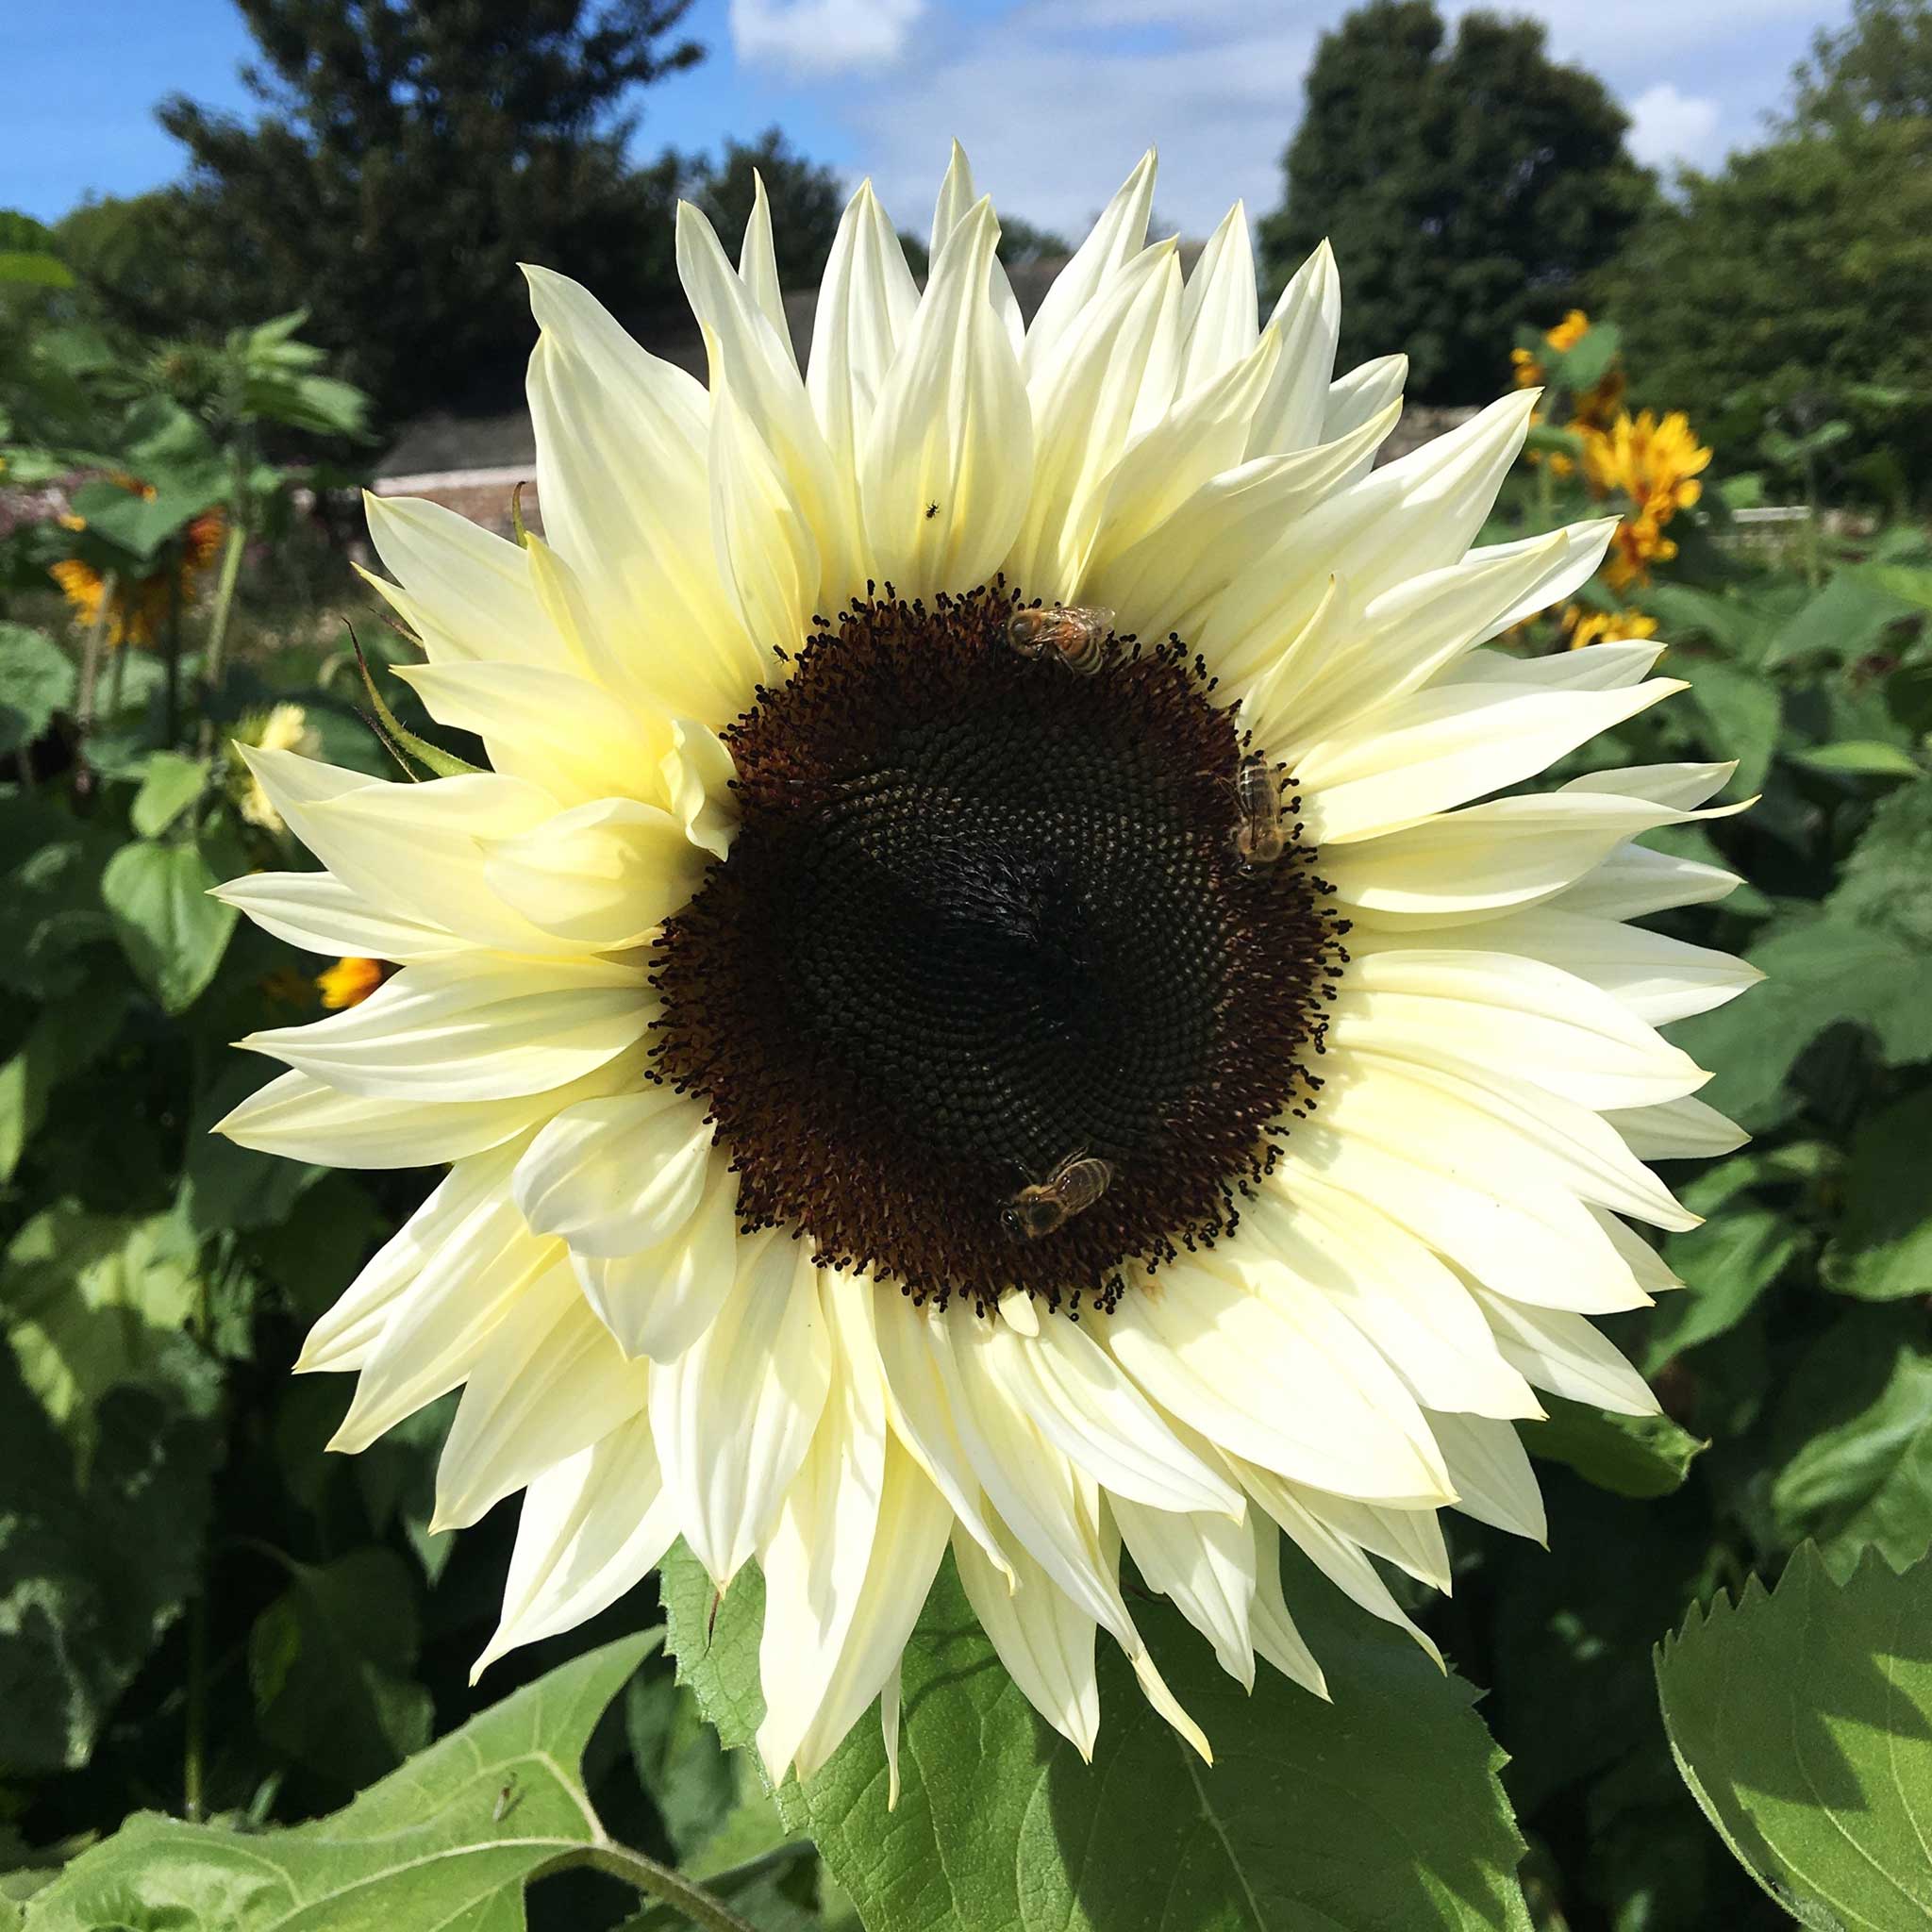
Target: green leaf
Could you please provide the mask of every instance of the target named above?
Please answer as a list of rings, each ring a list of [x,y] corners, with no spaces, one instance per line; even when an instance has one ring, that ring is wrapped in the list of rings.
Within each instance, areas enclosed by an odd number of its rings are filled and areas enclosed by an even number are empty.
[[[0,283],[35,286],[57,290],[67,290],[75,287],[75,279],[71,270],[56,256],[43,251],[0,250]]]
[[[1716,1071],[1699,1097],[1747,1125],[1772,1108],[1789,1071],[1811,1041],[1835,1024],[1847,1023],[1870,1029],[1887,1064],[1902,1065],[1932,1056],[1932,1004],[1924,996],[1924,959],[1916,946],[1897,936],[1828,914],[1779,932],[1747,951],[1745,958],[1768,976],[1744,999],[1674,1024],[1669,1037],[1701,1065]]]
[[[904,1658],[900,1806],[888,1813],[883,1746],[875,1719],[862,1719],[818,1775],[779,1791],[782,1814],[808,1831],[872,1932],[944,1927],[950,1932],[1252,1932],[1257,1927],[1354,1932],[1418,1932],[1441,1927],[1527,1932],[1528,1915],[1513,1874],[1522,1847],[1496,1775],[1503,1759],[1473,1713],[1470,1688],[1440,1674],[1406,1640],[1347,1605],[1294,1554],[1287,1585],[1296,1620],[1325,1668],[1334,1703],[1324,1705],[1261,1666],[1252,1696],[1221,1672],[1207,1642],[1161,1601],[1135,1607],[1170,1687],[1216,1745],[1218,1766],[1204,1767],[1145,1703],[1124,1658],[1103,1641],[1100,1741],[1091,1767],[1040,1719],[1005,1674],[946,1563]],[[741,1573],[710,1625],[712,1588],[682,1544],[663,1566],[662,1591],[680,1670],[728,1744],[747,1743],[762,1710],[756,1663],[763,1589],[755,1570]]]
[[[11,1180],[30,1138],[42,1122],[51,1094],[59,1084],[84,1069],[113,1043],[125,1000],[116,990],[104,989],[95,993],[42,1008],[15,1055],[0,1068],[0,1181]]]
[[[55,713],[72,704],[77,677],[73,662],[47,633],[21,625],[0,622],[0,758],[11,756],[30,744],[45,731]]]
[[[1927,1089],[1882,1111],[1860,1127],[1853,1144],[1840,1220],[1822,1263],[1822,1278],[1837,1292],[1870,1300],[1888,1300],[1932,1293],[1932,1206],[1925,1190],[1926,1149],[1932,1146],[1932,1089]]]
[[[156,751],[147,761],[140,790],[130,806],[130,823],[142,838],[156,839],[198,799],[208,781],[210,762],[168,750]]]
[[[93,1407],[114,1387],[130,1383],[168,1391],[193,1378],[195,1353],[181,1330],[195,1295],[195,1257],[167,1219],[95,1215],[70,1200],[38,1213],[19,1230],[0,1261],[0,1303],[21,1374],[42,1409],[86,1445]]]
[[[1804,1357],[1782,1391],[1772,1452],[1791,1446],[1771,1485],[1769,1501],[1776,1532],[1790,1543],[1813,1537],[1835,1568],[1849,1565],[1869,1545],[1899,1564],[1914,1560],[1932,1543],[1932,1356],[1922,1343],[1914,1312],[1904,1308],[1873,1308],[1841,1319]]]
[[[1613,1414],[1546,1393],[1541,1397],[1549,1420],[1520,1424],[1517,1429],[1525,1447],[1539,1457],[1566,1464],[1597,1487],[1629,1498],[1654,1498],[1680,1489],[1695,1457],[1709,1446],[1663,1416],[1634,1417]]]
[[[219,879],[197,847],[140,841],[126,844],[108,861],[101,879],[101,895],[135,972],[170,1014],[181,1012],[193,1003],[213,978],[238,918],[237,908],[208,895]]]
[[[1879,568],[1856,568],[1838,572],[1818,592],[1808,599],[1774,637],[1762,659],[1765,669],[1780,668],[1807,659],[1851,662],[1875,649],[1894,624],[1914,614],[1914,606],[1893,587],[1896,572]]]
[[[1849,741],[1787,751],[1787,756],[1807,768],[1836,775],[1911,779],[1926,775],[1924,767],[1898,746],[1879,741]]]
[[[1653,1313],[1648,1331],[1646,1367],[1652,1367],[1731,1330],[1805,1248],[1805,1235],[1787,1217],[1767,1206],[1730,1207],[1695,1228],[1668,1236],[1663,1248],[1665,1261],[1685,1284],[1684,1291],[1665,1295]]]
[[[1898,788],[1874,805],[1862,836],[1843,864],[1838,884],[1827,903],[1829,913],[1873,930],[1897,934],[1922,949],[1932,948],[1932,784]]]
[[[184,466],[148,498],[108,482],[91,483],[74,492],[74,512],[85,519],[88,534],[119,546],[140,566],[149,565],[165,544],[179,534],[194,518],[222,500],[225,492],[226,474],[223,466],[211,458],[199,464]],[[154,481],[153,466],[146,466],[142,474]]]
[[[210,1421],[218,1385],[204,1373],[192,1402],[127,1386],[110,1391],[92,1414],[92,1449],[84,1464],[22,1381],[10,1352],[0,1346],[0,1770],[11,1775],[76,1767],[86,1763],[116,1701],[180,1610],[199,1573],[219,1437]]]
[[[415,1588],[405,1561],[390,1550],[367,1547],[318,1567],[289,1560],[291,1588],[258,1617],[249,1638],[249,1674],[261,1733],[289,1757],[352,1788],[371,1782],[429,1741],[433,1714],[429,1691],[410,1677],[420,1641]]]
[[[525,1886],[532,1878],[609,1841],[590,1805],[581,1774],[581,1757],[601,1714],[658,1640],[656,1632],[621,1641],[580,1657],[485,1711],[359,1795],[343,1811],[291,1829],[242,1835],[143,1812],[76,1859],[35,1903],[35,1932],[117,1932],[131,1925],[176,1926],[218,1932],[391,1932],[434,1927],[440,1932],[523,1932]]]
[[[1707,657],[1688,668],[1691,696],[1708,722],[1712,750],[1719,756],[1739,761],[1733,786],[1746,796],[1760,791],[1777,744],[1781,726],[1781,706],[1778,689],[1759,675]]]
[[[1900,1575],[1871,1556],[1841,1584],[1834,1582],[1814,1549],[1798,1550],[1774,1592],[1753,1577],[1737,1605],[1722,1597],[1706,1616],[1693,1610],[1681,1634],[1660,1645],[1655,1657],[1659,1696],[1678,1768],[1711,1823],[1757,1882],[1804,1924],[1874,1932],[1921,1932],[1932,1915],[1932,1670],[1924,1635],[1932,1626],[1932,1565],[1923,1561]]]

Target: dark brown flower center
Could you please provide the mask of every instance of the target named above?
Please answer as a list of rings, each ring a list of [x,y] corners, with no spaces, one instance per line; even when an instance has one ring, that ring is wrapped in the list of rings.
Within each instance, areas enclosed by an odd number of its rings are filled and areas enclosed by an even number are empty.
[[[1108,636],[1098,671],[1080,676],[1055,652],[1028,657],[1008,641],[1012,594],[986,589],[926,607],[888,598],[856,605],[809,639],[790,677],[729,729],[741,821],[732,850],[658,940],[654,977],[665,1004],[655,1045],[662,1076],[704,1094],[738,1173],[744,1224],[798,1226],[826,1262],[896,1278],[917,1298],[964,1295],[983,1307],[1016,1286],[1057,1305],[1118,1297],[1120,1264],[1208,1242],[1234,1225],[1241,1191],[1271,1160],[1280,1120],[1307,1104],[1341,938],[1277,776],[1287,849],[1274,863],[1252,859],[1257,783],[1233,716],[1176,640],[1156,649]]]

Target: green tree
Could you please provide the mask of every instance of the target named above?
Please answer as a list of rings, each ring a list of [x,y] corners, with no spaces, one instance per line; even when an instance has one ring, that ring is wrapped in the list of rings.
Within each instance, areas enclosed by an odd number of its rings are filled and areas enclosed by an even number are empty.
[[[1814,37],[1810,58],[1793,69],[1793,107],[1784,125],[1788,133],[1828,132],[1856,124],[1932,116],[1932,5],[1926,0],[1854,0],[1851,22],[1838,32],[1821,31]]]
[[[237,0],[263,55],[242,76],[265,110],[252,125],[175,95],[160,107],[161,125],[188,145],[193,165],[188,208],[220,262],[225,305],[251,317],[308,306],[310,332],[391,418],[501,391],[526,352],[531,336],[515,263],[535,258],[591,283],[619,310],[647,310],[671,288],[666,205],[672,170],[634,171],[625,159],[636,115],[625,108],[634,91],[700,58],[694,42],[669,40],[691,0],[529,0],[511,9],[484,0]]]
[[[1334,236],[1346,291],[1341,344],[1345,360],[1403,349],[1411,357],[1411,391],[1423,398],[1466,403],[1492,391],[1518,324],[1553,321],[1579,296],[1586,275],[1611,257],[1654,190],[1623,145],[1628,120],[1595,75],[1550,59],[1541,25],[1475,12],[1461,19],[1452,39],[1432,0],[1373,0],[1323,37],[1307,77],[1304,119],[1284,156],[1285,203],[1260,225],[1264,261],[1277,286],[1325,234]]]

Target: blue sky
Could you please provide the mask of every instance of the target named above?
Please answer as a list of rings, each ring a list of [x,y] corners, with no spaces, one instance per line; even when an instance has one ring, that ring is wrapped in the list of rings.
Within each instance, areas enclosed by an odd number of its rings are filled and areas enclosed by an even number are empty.
[[[798,146],[856,180],[869,173],[901,225],[923,227],[954,133],[967,143],[982,185],[1008,209],[1071,232],[1085,224],[1151,140],[1162,149],[1158,213],[1188,233],[1205,234],[1237,194],[1257,214],[1279,199],[1277,158],[1299,108],[1301,78],[1321,31],[1346,11],[1346,0],[695,0],[686,27],[710,50],[703,65],[648,91],[640,148],[708,148],[779,121]],[[90,192],[134,192],[173,177],[181,154],[153,121],[154,103],[176,89],[218,107],[246,106],[236,73],[251,43],[229,0],[92,0],[85,8],[33,8],[14,21],[0,204],[53,218]],[[1502,9],[1543,18],[1556,54],[1594,68],[1635,116],[1633,145],[1646,161],[1708,163],[1755,140],[1815,28],[1843,19],[1849,0],[1503,0]]]

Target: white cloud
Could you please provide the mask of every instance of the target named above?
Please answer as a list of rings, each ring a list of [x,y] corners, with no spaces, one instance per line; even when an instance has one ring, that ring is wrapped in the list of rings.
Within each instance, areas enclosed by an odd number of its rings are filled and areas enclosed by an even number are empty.
[[[902,53],[911,29],[924,9],[924,0],[730,0],[729,20],[735,51],[741,59],[803,75],[891,66]]]
[[[1004,18],[993,34],[974,37],[921,67],[917,90],[872,90],[844,107],[879,191],[900,224],[923,227],[953,136],[967,147],[980,186],[1003,208],[1076,240],[1150,144],[1161,151],[1156,214],[1186,234],[1205,237],[1237,197],[1244,198],[1253,222],[1281,199],[1280,153],[1300,108],[1300,81],[1312,49],[1312,30],[1256,27],[1256,9],[1243,7],[1249,22],[1194,39],[1180,35],[1158,51],[1109,48],[1106,36],[1065,31],[1108,16],[1147,18],[1176,11],[1140,0],[1088,0],[1076,9],[1049,0]],[[1207,7],[1189,25],[1215,16]]]
[[[1684,94],[1669,82],[1653,85],[1626,106],[1632,121],[1626,142],[1635,158],[1648,166],[1695,165],[1713,158],[1714,140],[1721,117],[1720,102],[1708,97]]]

